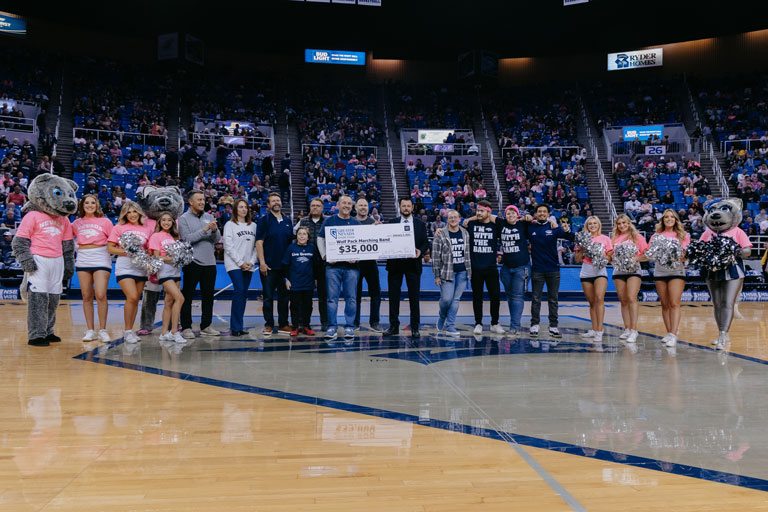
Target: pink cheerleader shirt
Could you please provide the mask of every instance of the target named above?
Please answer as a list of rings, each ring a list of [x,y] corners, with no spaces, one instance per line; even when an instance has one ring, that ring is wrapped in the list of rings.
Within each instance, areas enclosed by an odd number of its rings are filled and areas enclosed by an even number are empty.
[[[178,242],[170,234],[164,231],[153,233],[149,240],[149,247],[148,245],[150,251],[160,251],[160,256],[163,257],[167,256],[166,250],[168,246],[172,244]]]
[[[71,224],[68,218],[64,216],[54,216],[38,211],[33,211],[25,214],[15,236],[32,240],[30,250],[32,254],[50,258],[56,258],[63,256],[62,241],[73,240],[73,232]]]
[[[614,247],[624,244],[634,243],[638,249],[636,255],[639,256],[643,254],[648,248],[648,244],[643,236],[639,234],[637,236],[637,241],[633,243],[627,234],[621,234],[615,238],[613,243]]]
[[[663,236],[667,238],[672,239],[679,240],[675,232],[671,231],[662,231],[661,233],[655,233],[651,238],[652,241],[655,236]],[[681,245],[684,249],[687,248],[690,243],[690,236],[687,232],[686,235]]]
[[[104,217],[94,217],[90,218],[79,218],[72,223],[72,229],[78,245],[93,245],[104,246],[108,243],[109,236],[114,226],[108,218]]]
[[[613,250],[613,245],[609,237],[601,234],[596,237],[593,237],[591,241],[599,243],[604,247],[604,254],[612,250]],[[592,264],[592,259],[585,255],[583,258],[583,262],[588,264]]]
[[[736,241],[742,248],[752,248],[753,246],[746,233],[740,227],[735,227],[721,234],[730,237]],[[706,242],[710,241],[716,233],[708,228],[702,235],[700,238],[701,241]]]
[[[148,241],[152,233],[148,225],[135,225],[128,223],[126,224],[118,225],[114,226],[108,238],[108,242],[113,242],[119,246],[120,237],[123,233],[128,232],[135,234],[142,240],[142,248],[146,249]]]

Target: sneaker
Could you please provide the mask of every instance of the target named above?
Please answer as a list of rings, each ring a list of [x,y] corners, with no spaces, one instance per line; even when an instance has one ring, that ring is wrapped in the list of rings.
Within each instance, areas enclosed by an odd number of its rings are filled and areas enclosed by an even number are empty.
[[[476,325],[473,331],[474,334],[482,334],[483,330],[483,328],[482,324],[476,324]]]
[[[193,339],[196,337],[195,333],[191,328],[187,328],[182,330],[181,335],[186,339]]]
[[[721,332],[718,337],[716,341],[716,347],[715,345],[716,350],[725,350],[726,346],[730,340],[728,334],[726,333]]]
[[[331,340],[332,340],[336,339],[338,335],[337,328],[333,327],[329,327],[326,331],[325,334],[325,338]]]
[[[677,342],[677,336],[673,334],[669,333],[671,334],[668,334],[669,337],[665,343],[666,347],[675,347]]]
[[[370,330],[374,332],[380,333],[384,331],[384,330],[380,324],[381,323],[376,322],[371,324],[370,325]]]
[[[667,333],[660,341],[661,343],[666,345],[666,344],[669,340],[671,336],[674,336],[670,333]]]
[[[85,334],[82,339],[82,341],[87,341],[85,342],[94,341],[98,339],[97,333],[93,330],[87,330]]]
[[[454,327],[450,327],[444,331],[448,336],[457,337],[458,337],[462,334]]]
[[[436,325],[436,329],[437,333],[439,333],[444,330],[445,326],[445,319],[441,318],[439,318]]]
[[[273,326],[265,326],[262,331],[262,335],[265,336],[270,336],[273,334],[274,328]]]
[[[123,338],[126,343],[136,343],[140,341],[138,336],[131,330],[128,330],[123,333],[124,334]]]
[[[220,336],[221,332],[215,329],[210,326],[209,326],[204,329],[201,330],[201,335],[208,336]]]
[[[515,329],[511,327],[510,327],[507,334],[508,334],[509,337],[513,339],[517,338],[520,334],[520,333],[519,329]]]
[[[107,343],[111,342],[111,337],[107,330],[105,329],[101,329],[98,333],[99,338],[101,342],[106,343]]]
[[[353,339],[355,335],[355,332],[353,328],[345,328],[344,331],[344,338],[347,339]]]
[[[603,333],[603,331],[595,331],[594,333],[593,342],[596,343],[602,343]]]
[[[638,331],[634,330],[631,330],[630,333],[626,339],[627,344],[628,343],[635,343],[637,339],[638,335]]]
[[[619,339],[625,340],[629,338],[629,337],[632,332],[632,330],[628,329],[624,329],[624,330],[620,336],[619,335]]]
[[[161,334],[158,339],[160,340],[158,341],[173,341],[174,337],[174,334],[170,332],[166,332],[168,333]]]
[[[490,331],[493,333],[500,334],[504,334],[505,331],[504,328],[498,323],[491,326]]]
[[[290,330],[290,336],[294,337],[299,335],[299,329],[297,328]]]
[[[535,325],[531,325],[529,331],[529,336],[535,338],[539,336],[539,326],[540,325],[536,324]]]
[[[180,344],[184,344],[187,343],[187,339],[177,331],[176,333],[172,334],[172,338],[171,339],[175,342]]]
[[[557,338],[561,338],[562,336],[558,328],[559,327],[550,327],[549,330],[549,335],[552,337]]]
[[[290,335],[291,332],[291,328],[287,326],[284,326],[277,329],[277,334],[282,335]]]
[[[585,339],[589,339],[594,338],[596,333],[594,330],[591,329],[581,334],[580,337]]]
[[[302,328],[303,333],[310,336],[314,336],[316,334],[315,331],[308,327],[303,327],[305,328]]]

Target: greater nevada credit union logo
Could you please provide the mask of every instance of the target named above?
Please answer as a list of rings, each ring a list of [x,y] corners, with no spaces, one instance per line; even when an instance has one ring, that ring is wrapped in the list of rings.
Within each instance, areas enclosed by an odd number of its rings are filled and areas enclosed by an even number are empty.
[[[335,240],[347,238],[355,236],[355,230],[348,228],[329,228],[329,233],[331,237]]]

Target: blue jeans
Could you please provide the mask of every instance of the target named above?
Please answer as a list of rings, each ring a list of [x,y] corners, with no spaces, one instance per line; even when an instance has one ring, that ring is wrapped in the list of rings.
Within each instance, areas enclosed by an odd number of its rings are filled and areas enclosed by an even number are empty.
[[[519,330],[521,325],[521,318],[524,307],[524,300],[525,284],[528,271],[528,266],[511,267],[506,266],[502,266],[500,275],[507,299],[510,317],[510,330]]]
[[[325,270],[326,274],[327,288],[327,303],[328,325],[328,329],[335,329],[338,325],[337,321],[338,301],[340,296],[343,295],[345,302],[344,317],[345,315],[345,328],[350,328],[354,329],[354,322],[357,309],[356,298],[356,292],[359,275],[359,270],[351,268],[331,265],[327,265]]]
[[[253,272],[246,272],[240,269],[228,271],[233,285],[233,295],[231,307],[230,322],[230,331],[244,331],[243,320],[247,299],[247,294],[253,274]]]
[[[440,323],[444,325],[445,330],[455,327],[455,321],[459,306],[459,302],[462,295],[466,289],[467,281],[467,271],[454,273],[454,281],[441,281],[440,289],[439,312]]]

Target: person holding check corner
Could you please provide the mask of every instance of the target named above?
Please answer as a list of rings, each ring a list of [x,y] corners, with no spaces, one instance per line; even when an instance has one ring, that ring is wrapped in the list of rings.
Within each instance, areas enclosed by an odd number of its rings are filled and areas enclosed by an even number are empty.
[[[411,337],[415,339],[420,338],[419,328],[420,322],[420,282],[422,271],[422,259],[429,246],[425,222],[413,216],[413,203],[411,197],[404,197],[399,200],[400,217],[393,218],[388,222],[411,225],[414,233],[415,253],[413,258],[400,258],[387,260],[386,268],[388,272],[389,312],[390,327],[384,332],[384,336],[394,336],[399,334],[400,290],[402,286],[403,277],[405,277],[410,308],[410,321]]]

